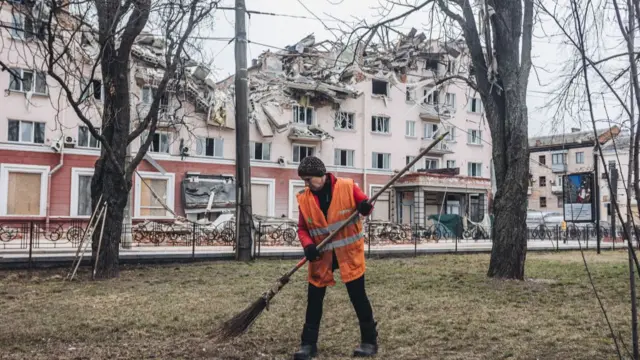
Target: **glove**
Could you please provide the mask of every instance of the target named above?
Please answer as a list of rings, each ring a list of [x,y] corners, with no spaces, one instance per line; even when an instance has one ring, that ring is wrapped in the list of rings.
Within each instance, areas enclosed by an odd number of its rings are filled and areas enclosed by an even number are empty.
[[[357,205],[357,209],[360,214],[364,216],[368,215],[373,208],[373,205],[370,204],[368,200],[363,200]]]
[[[312,262],[320,258],[320,253],[317,249],[316,245],[314,244],[310,244],[312,245],[309,245],[304,248],[304,252],[305,256],[308,261]]]

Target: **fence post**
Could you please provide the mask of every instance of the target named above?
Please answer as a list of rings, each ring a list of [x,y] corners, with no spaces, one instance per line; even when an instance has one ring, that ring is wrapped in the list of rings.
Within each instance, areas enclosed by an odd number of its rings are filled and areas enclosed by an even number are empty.
[[[32,258],[33,240],[34,224],[32,220],[29,224],[30,227],[29,232],[29,251],[28,268],[31,269],[32,267]]]
[[[196,224],[194,223],[192,223],[192,259],[195,259],[195,251],[196,235]]]

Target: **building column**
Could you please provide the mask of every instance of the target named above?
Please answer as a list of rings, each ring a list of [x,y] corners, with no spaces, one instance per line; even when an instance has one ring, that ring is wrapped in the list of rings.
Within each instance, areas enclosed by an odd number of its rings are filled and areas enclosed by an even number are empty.
[[[424,227],[426,223],[425,214],[424,191],[421,187],[417,187],[414,192],[414,219],[413,223],[417,226]]]

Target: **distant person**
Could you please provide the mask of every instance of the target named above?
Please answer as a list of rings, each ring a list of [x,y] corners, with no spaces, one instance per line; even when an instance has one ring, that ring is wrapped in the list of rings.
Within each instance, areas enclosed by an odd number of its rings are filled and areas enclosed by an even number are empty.
[[[360,327],[361,342],[352,355],[359,357],[369,357],[375,355],[378,349],[376,324],[371,306],[365,290],[365,264],[363,227],[359,216],[350,224],[345,227],[320,251],[315,247],[356,210],[363,216],[369,215],[373,208],[367,197],[351,178],[338,178],[327,172],[324,164],[318,157],[308,156],[301,161],[298,170],[298,175],[304,180],[306,188],[297,194],[299,208],[298,237],[304,249],[305,256],[308,260],[308,295],[305,322],[301,337],[301,347],[294,355],[294,360],[305,360],[316,356],[319,330],[323,309],[323,300],[326,293],[326,287],[335,285],[333,271],[340,269],[341,279],[346,285],[351,302],[356,312]]]

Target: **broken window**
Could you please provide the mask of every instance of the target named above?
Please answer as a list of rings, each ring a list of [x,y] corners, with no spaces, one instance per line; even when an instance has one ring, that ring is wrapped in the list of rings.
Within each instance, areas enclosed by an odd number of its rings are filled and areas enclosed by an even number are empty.
[[[539,179],[539,186],[542,187],[546,187],[546,177],[544,176],[540,176]]]
[[[423,138],[426,139],[433,139],[438,131],[438,124],[432,123],[428,123],[424,124]]]
[[[142,103],[147,104],[152,104],[155,93],[155,89],[154,89],[150,87],[146,86],[142,88]]]
[[[473,177],[481,177],[482,171],[481,173],[482,164],[480,163],[469,162],[468,165],[468,176]]]
[[[425,62],[425,70],[429,70],[434,71],[434,72],[438,70],[438,66],[439,62],[437,59],[427,59]]]
[[[354,150],[335,149],[334,152],[334,165],[338,166],[353,167],[354,165]]]
[[[375,95],[379,95],[388,96],[388,83],[387,81],[372,79],[372,94]]]
[[[335,129],[348,130],[354,130],[354,118],[355,114],[354,113],[342,112],[338,112],[336,113],[335,124]]]
[[[447,64],[447,72],[451,74],[454,74],[456,69],[456,65],[455,60],[451,59],[450,59]]]
[[[298,163],[303,159],[308,156],[313,156],[314,154],[314,147],[298,145],[294,145],[293,148],[293,161],[294,163]]]
[[[546,208],[547,206],[547,204],[546,197],[540,197],[540,208]]]
[[[167,216],[167,212],[162,203],[152,194],[154,193],[159,198],[166,202],[168,190],[168,182],[166,179],[148,178],[144,178],[144,181],[141,180],[140,193],[140,201],[139,208],[140,216],[144,217],[153,216]]]
[[[381,153],[373,152],[372,157],[372,168],[377,169],[390,169],[390,153]]]
[[[424,89],[424,103],[432,105],[438,105],[439,103],[439,92],[436,90],[431,92],[431,89]]]
[[[13,142],[44,144],[45,134],[45,124],[36,122],[13,120],[8,120],[8,141]]]
[[[41,197],[42,173],[9,171],[7,178],[7,204],[6,215],[41,215]]]
[[[427,159],[429,158],[425,159],[425,169],[438,169],[438,160],[436,159]]]
[[[222,138],[206,138],[205,143],[205,156],[216,157],[223,157],[223,149],[224,139]]]
[[[406,123],[405,135],[409,137],[415,137],[416,135],[415,127],[416,123],[415,121],[408,120]]]
[[[103,87],[101,80],[93,79],[88,81],[85,79],[80,80],[81,91],[85,90],[84,91],[81,96],[80,100],[82,101],[86,99],[91,95],[96,100],[102,101]]]
[[[546,165],[546,155],[540,155],[538,161],[540,165]]]
[[[148,151],[156,153],[169,153],[170,145],[170,135],[167,133],[155,132]],[[147,137],[149,133],[145,131],[144,135],[141,137],[142,143],[146,142]]]
[[[447,168],[451,169],[456,168],[456,161],[454,160],[447,160],[446,165]]]
[[[314,109],[311,107],[307,107],[296,105],[294,105],[292,111],[293,109],[293,122],[299,124],[312,125],[314,116]]]
[[[415,100],[413,98],[413,92],[411,90],[407,89],[406,91],[406,95],[404,96],[406,96],[405,100],[407,101],[411,101]]]
[[[17,68],[11,68],[10,83],[9,89],[13,91],[26,92],[32,91],[37,94],[45,95],[47,94],[46,73],[38,71],[34,71]]]
[[[482,113],[482,103],[481,99],[475,98],[471,98],[469,102],[469,107],[468,111],[472,113]]]
[[[377,133],[390,133],[390,118],[385,116],[372,116],[371,129],[372,132]]]
[[[34,26],[34,22],[32,17],[24,14],[14,12],[12,15],[12,26],[11,33],[12,37],[17,39],[28,40],[32,39],[36,37],[41,40],[44,40],[44,26],[37,30]]]
[[[271,144],[269,143],[255,142],[251,141],[250,144],[250,158],[253,160],[263,160],[267,161],[270,160],[270,154]]]
[[[83,147],[99,149],[101,144],[89,131],[88,127],[84,126],[79,126],[78,146]],[[101,128],[96,128],[96,132],[100,133]]]
[[[480,130],[469,130],[468,135],[468,142],[469,144],[478,145],[482,145],[482,131]]]

